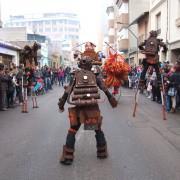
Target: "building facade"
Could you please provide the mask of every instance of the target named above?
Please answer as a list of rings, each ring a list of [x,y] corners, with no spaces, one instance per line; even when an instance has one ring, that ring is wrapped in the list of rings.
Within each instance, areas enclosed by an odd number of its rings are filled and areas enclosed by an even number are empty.
[[[168,7],[167,0],[150,0],[150,29],[152,30],[156,30],[158,33],[158,38],[163,39],[163,40],[167,45],[168,39],[168,10],[169,12]],[[160,54],[160,61],[166,61],[168,56],[167,56],[169,52],[166,54],[161,52],[160,50],[159,56]]]
[[[180,0],[169,0],[168,3],[169,14],[168,23],[169,25],[168,30],[169,28],[168,37],[168,47],[169,51],[167,59],[174,63],[180,55]]]
[[[4,27],[6,28],[2,27],[4,28],[0,28],[0,40],[7,41],[26,41],[27,39],[27,29],[24,27],[17,27],[19,28],[13,27],[14,28]]]
[[[25,45],[33,45],[34,41],[39,42],[37,43],[41,44],[41,48],[42,49],[38,50],[39,60],[39,66],[48,65],[48,43],[46,39],[46,36],[37,34],[29,34],[27,30],[27,28],[23,27],[15,27],[9,28],[11,27],[7,27],[3,28],[0,28],[0,39],[4,41],[9,42],[22,48],[23,49]]]
[[[128,58],[128,31],[126,27],[127,27],[129,22],[128,9],[128,0],[113,0],[110,6],[108,6],[106,11],[108,16],[108,41],[111,46],[120,53],[125,55],[126,58]]]
[[[2,63],[6,65],[8,67],[9,67],[13,64],[12,63],[16,65],[19,65],[19,55],[21,48],[19,46],[13,45],[13,44],[2,41],[0,41],[0,63]]]
[[[66,39],[67,40],[71,39],[75,40],[79,40],[80,22],[77,15],[72,13],[44,13],[46,14],[34,15],[24,15],[14,16],[10,16],[9,20],[4,23],[5,28],[6,27],[26,27],[26,28],[31,30],[36,34],[40,34],[44,35],[48,37],[53,41],[54,40],[62,40]]]
[[[128,48],[129,46],[128,31],[127,27],[129,23],[129,17],[128,4],[128,0],[117,0],[115,1],[116,13],[115,24],[117,37],[116,42],[118,51],[125,55],[126,58],[128,58]]]
[[[138,65],[140,64],[143,57],[139,52],[138,50],[138,46],[140,42],[144,40],[147,35],[147,31],[149,30],[149,25],[148,27],[149,19],[148,21],[149,16],[147,15],[149,11],[149,4],[150,4],[149,0],[138,0],[138,2],[135,0],[129,0],[129,41],[129,61],[131,65]]]
[[[115,46],[115,40],[116,42],[115,35],[115,26],[114,22],[115,18],[115,7],[112,2],[112,5],[108,6],[106,10],[106,12],[108,16],[108,42],[111,46]]]

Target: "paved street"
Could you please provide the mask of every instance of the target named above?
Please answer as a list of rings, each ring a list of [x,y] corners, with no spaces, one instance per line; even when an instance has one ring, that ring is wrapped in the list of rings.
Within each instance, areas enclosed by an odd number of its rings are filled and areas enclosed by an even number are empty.
[[[107,101],[101,102],[100,106],[104,117],[103,124],[103,128],[107,139],[109,155],[108,159],[104,160],[100,160],[96,158],[96,148],[94,134],[92,131],[85,132],[82,127],[76,137],[76,144],[75,159],[72,166],[63,166],[58,162],[59,154],[65,141],[66,135],[68,129],[67,106],[65,113],[59,114],[57,104],[58,98],[62,93],[62,88],[57,88],[43,96],[39,97],[40,109],[34,109],[30,108],[29,114],[21,114],[19,107],[10,110],[6,112],[0,112],[0,180],[92,180],[180,180],[180,114],[168,114],[168,120],[162,120],[161,106],[151,101],[145,97],[141,95],[137,113],[137,117],[133,119],[132,114],[134,95],[133,90],[123,89],[119,104],[116,109],[112,109]]]

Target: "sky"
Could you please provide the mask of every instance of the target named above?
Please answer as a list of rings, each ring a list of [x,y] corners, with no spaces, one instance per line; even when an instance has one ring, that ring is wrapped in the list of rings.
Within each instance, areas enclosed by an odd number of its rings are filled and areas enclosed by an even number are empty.
[[[61,11],[65,12],[66,11],[76,13],[78,14],[81,22],[81,36],[82,40],[86,41],[86,40],[94,42],[97,42],[98,37],[98,33],[101,29],[103,30],[105,23],[106,14],[107,0],[28,0],[30,1],[22,0],[0,0],[1,2],[1,8],[2,20],[3,20],[7,19],[9,15],[33,14],[48,12],[57,12]]]

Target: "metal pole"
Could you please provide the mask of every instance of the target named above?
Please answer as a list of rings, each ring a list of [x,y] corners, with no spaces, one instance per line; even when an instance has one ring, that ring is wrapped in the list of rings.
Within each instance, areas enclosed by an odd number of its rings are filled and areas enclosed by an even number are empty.
[[[128,30],[133,36],[133,38],[134,36],[137,42],[137,61],[138,59],[138,47],[139,45],[138,38],[135,34],[130,28],[131,25],[126,24],[127,26],[123,28],[128,29]],[[117,24],[124,24],[126,23],[117,22]],[[129,53],[128,52],[128,54],[129,54]]]
[[[130,26],[128,26],[126,27],[131,34],[135,37],[137,44],[137,62],[138,60],[138,47],[139,45],[138,38],[135,34],[130,28]],[[138,61],[138,63],[139,63],[139,62]]]

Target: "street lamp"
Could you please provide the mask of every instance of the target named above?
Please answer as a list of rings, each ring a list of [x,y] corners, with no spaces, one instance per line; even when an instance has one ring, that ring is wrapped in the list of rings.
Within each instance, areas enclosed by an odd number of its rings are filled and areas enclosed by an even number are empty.
[[[123,27],[123,29],[127,29],[133,36],[136,40],[137,44],[137,51],[136,56],[137,54],[137,62],[138,60],[138,52],[139,40],[135,33],[130,29],[130,27],[131,25],[125,23],[119,22],[116,23],[119,24],[125,25],[127,26]],[[128,56],[129,56],[129,55],[128,54]],[[129,57],[129,59],[130,59],[130,58]]]

